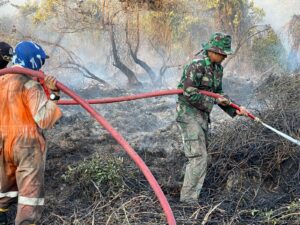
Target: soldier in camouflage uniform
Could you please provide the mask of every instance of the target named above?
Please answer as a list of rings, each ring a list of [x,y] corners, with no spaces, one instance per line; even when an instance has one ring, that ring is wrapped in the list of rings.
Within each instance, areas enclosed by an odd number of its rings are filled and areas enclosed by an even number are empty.
[[[231,45],[231,36],[223,33],[214,33],[209,42],[204,45],[199,58],[194,60],[185,66],[181,80],[178,86],[179,89],[183,89],[184,93],[178,96],[177,110],[177,121],[182,134],[184,149],[184,153],[188,160],[186,166],[184,179],[180,197],[180,202],[197,203],[206,173],[207,165],[207,134],[208,130],[209,116],[214,104],[218,104],[223,110],[231,116],[248,114],[244,106],[238,111],[231,107],[229,98],[225,97],[222,90],[222,83],[223,69],[221,62],[230,54],[232,54]],[[223,95],[224,97],[216,100],[210,97],[200,94],[198,90],[204,90],[209,91]]]

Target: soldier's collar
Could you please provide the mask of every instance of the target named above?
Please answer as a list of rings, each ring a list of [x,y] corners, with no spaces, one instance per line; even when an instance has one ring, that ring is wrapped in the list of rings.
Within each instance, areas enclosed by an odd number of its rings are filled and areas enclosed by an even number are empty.
[[[204,60],[206,66],[210,66],[212,63],[208,56],[206,56],[205,55]]]

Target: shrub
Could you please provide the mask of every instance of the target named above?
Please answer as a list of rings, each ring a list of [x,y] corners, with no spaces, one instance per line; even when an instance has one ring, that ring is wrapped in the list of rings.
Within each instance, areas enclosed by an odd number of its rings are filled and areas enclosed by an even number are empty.
[[[114,192],[114,190],[119,189],[123,186],[123,158],[116,158],[112,156],[97,156],[91,159],[86,160],[80,163],[74,167],[69,167],[64,176],[65,180],[69,183],[74,183],[74,181],[80,184],[79,187],[86,189],[90,189],[91,185],[97,185],[101,191],[102,194]]]

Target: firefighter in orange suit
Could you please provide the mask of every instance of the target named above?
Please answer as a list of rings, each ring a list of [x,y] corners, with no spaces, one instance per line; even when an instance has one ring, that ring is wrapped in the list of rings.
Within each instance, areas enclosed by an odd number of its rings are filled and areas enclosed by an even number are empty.
[[[44,203],[44,177],[46,153],[46,145],[42,130],[53,127],[54,123],[61,117],[61,112],[57,105],[57,101],[59,98],[59,91],[55,85],[56,79],[52,76],[47,76],[44,81],[46,87],[50,89],[52,98],[49,99],[40,83],[34,80],[29,76],[21,74],[7,74],[0,77],[0,184],[0,225],[4,225],[8,224],[6,214],[9,207],[14,202],[18,203],[15,225],[33,225],[38,224]],[[23,41],[16,46],[12,61],[15,66],[19,66],[30,69],[39,70],[45,62],[47,57],[42,47],[36,43],[28,41]]]

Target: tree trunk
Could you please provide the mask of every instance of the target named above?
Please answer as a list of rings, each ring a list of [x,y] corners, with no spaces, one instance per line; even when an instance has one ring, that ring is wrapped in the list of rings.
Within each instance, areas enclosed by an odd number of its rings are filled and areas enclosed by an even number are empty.
[[[142,85],[142,83],[138,81],[134,72],[124,64],[122,63],[118,54],[117,48],[116,46],[114,33],[113,29],[113,25],[111,25],[110,30],[110,34],[112,49],[113,56],[114,60],[114,64],[113,65],[119,69],[123,73],[127,76],[128,80],[128,85],[131,87],[141,87]]]
[[[133,51],[132,46],[129,40],[128,33],[128,23],[127,23],[125,31],[126,33],[126,41],[129,48],[131,57],[133,58],[134,62],[143,68],[149,76],[151,80],[153,85],[155,85],[155,81],[156,75],[155,73],[149,65],[144,61],[138,58],[138,56],[137,56],[140,44],[140,40],[139,23],[139,14],[137,11],[137,38],[136,42],[137,42],[136,46],[134,50]]]

